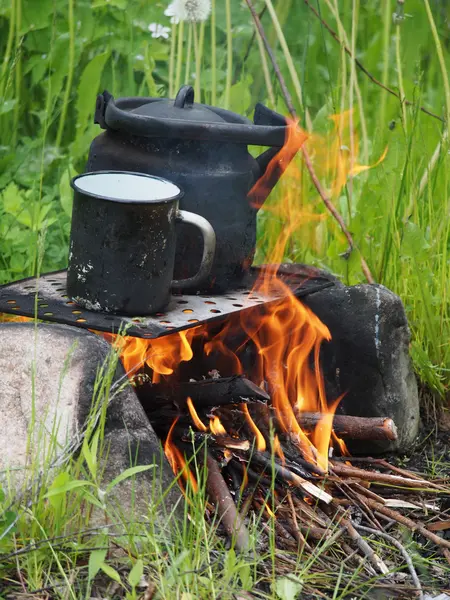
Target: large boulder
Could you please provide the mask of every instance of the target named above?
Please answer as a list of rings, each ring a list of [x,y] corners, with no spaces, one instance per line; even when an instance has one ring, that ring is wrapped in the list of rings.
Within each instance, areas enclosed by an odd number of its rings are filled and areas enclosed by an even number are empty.
[[[364,284],[348,287],[331,278],[335,282],[333,286],[301,298],[330,329],[332,341],[323,345],[321,357],[328,399],[334,399],[344,394],[337,411],[339,413],[364,417],[385,416],[393,419],[398,429],[398,440],[394,442],[353,442],[349,448],[354,452],[409,451],[415,442],[420,424],[418,390],[409,353],[410,333],[404,308],[399,297],[381,284]]]
[[[104,431],[105,451],[102,488],[130,466],[155,464],[154,467],[118,484],[111,499],[115,506],[129,514],[137,508],[141,517],[148,512],[149,504],[157,506],[159,514],[164,514],[164,522],[180,501],[180,493],[159,442],[121,366],[111,365],[111,346],[100,337],[87,331],[69,326],[27,323],[0,323],[0,469],[8,483],[19,491],[39,466],[51,464],[77,449],[88,418],[92,413],[92,405],[98,372],[106,364],[104,376],[111,391]]]

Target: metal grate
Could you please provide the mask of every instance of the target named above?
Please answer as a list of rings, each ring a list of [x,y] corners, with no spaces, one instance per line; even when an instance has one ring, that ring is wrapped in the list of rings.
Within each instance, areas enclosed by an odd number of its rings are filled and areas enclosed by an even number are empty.
[[[257,306],[273,302],[279,299],[279,294],[269,296],[253,292],[252,286],[260,270],[253,268],[242,285],[224,295],[174,295],[165,312],[143,317],[134,317],[89,311],[79,306],[66,295],[66,270],[46,274],[38,278],[31,278],[0,286],[0,313],[14,314],[54,322],[62,323],[83,328],[115,333],[126,327],[127,335],[142,338],[157,338],[207,322],[222,320],[232,313],[249,310]],[[299,289],[299,278],[295,277],[287,282],[293,290],[297,289],[296,295],[300,296],[334,285],[320,276],[313,279],[302,280],[303,287]]]

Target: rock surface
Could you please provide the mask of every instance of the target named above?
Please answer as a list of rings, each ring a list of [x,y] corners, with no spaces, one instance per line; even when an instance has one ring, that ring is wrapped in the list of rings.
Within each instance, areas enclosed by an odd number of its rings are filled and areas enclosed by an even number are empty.
[[[62,325],[23,323],[1,323],[0,329],[0,472],[7,470],[8,480],[20,488],[33,464],[43,465],[64,454],[70,444],[77,444],[90,411],[97,372],[111,351],[110,345],[98,336],[81,329]],[[124,377],[124,388],[113,395],[107,410],[104,437],[108,449],[102,483],[103,487],[130,466],[156,464],[154,468],[139,474],[132,480],[125,480],[114,489],[116,503],[125,513],[138,508],[141,516],[148,508],[148,502],[158,504],[160,513],[167,515],[180,500],[180,494],[169,465],[163,455],[161,446],[133,390]],[[115,382],[125,374],[120,365],[114,375]],[[161,491],[169,489],[161,503]]]
[[[339,413],[365,417],[378,416],[391,417],[397,425],[399,438],[396,442],[353,442],[350,449],[354,452],[406,451],[412,447],[417,436],[420,422],[417,384],[409,354],[410,333],[404,308],[399,297],[382,285],[365,284],[348,287],[333,279],[336,285],[305,297],[303,300],[328,327],[332,336],[331,342],[324,344],[322,351],[322,363],[328,398],[334,399],[345,393],[338,409]]]

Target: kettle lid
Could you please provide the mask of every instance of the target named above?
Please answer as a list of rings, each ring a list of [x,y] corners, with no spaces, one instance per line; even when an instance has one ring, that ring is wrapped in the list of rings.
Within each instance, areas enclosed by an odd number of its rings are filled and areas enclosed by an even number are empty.
[[[194,91],[192,86],[182,86],[174,100],[155,98],[119,98],[116,102],[110,93],[105,91],[97,97],[94,121],[104,129],[112,130],[142,137],[157,138],[174,138],[188,140],[199,140],[215,142],[225,142],[282,147],[284,143],[288,124],[284,117],[259,104],[256,106],[253,124],[248,118],[227,110],[194,102]]]
[[[194,103],[194,89],[190,86],[186,85],[180,88],[175,100],[164,99],[147,102],[136,108],[130,111],[135,114],[162,119],[166,119],[185,120],[193,122],[206,123],[223,123],[228,121],[225,118],[216,112],[212,108],[202,104]],[[242,122],[251,123],[245,118]]]

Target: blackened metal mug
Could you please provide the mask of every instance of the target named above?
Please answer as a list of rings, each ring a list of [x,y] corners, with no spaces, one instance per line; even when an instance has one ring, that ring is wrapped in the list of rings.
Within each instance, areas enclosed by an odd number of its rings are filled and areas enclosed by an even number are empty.
[[[71,182],[74,193],[68,270],[67,275],[67,295],[78,304],[89,310],[102,311],[127,315],[149,315],[163,310],[170,300],[172,289],[194,288],[201,285],[210,273],[215,251],[215,233],[209,222],[199,215],[178,208],[178,202],[183,193],[180,187],[165,179],[140,173],[116,171],[98,171],[77,176]],[[198,272],[188,279],[173,281],[176,244],[175,222],[191,223],[199,228],[203,237],[203,255]]]

